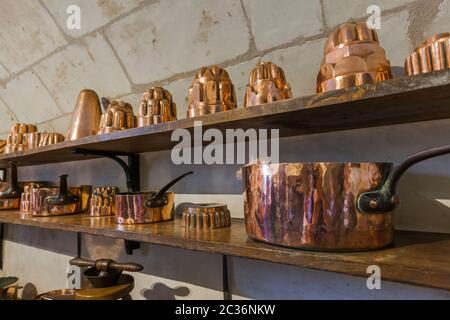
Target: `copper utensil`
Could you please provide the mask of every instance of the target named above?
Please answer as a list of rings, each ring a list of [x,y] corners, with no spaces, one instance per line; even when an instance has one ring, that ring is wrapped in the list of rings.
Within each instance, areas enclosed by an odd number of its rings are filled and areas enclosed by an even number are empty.
[[[74,110],[72,114],[71,123],[66,135],[66,140],[76,140],[83,137],[97,134],[99,129],[101,116],[102,114],[99,98],[95,91],[88,89],[84,89],[79,93]]]
[[[202,67],[196,75],[189,89],[188,100],[188,108],[187,117],[194,117],[207,114],[234,109],[237,107],[234,86],[232,83],[226,70],[216,65],[208,67]]]
[[[102,98],[102,103],[108,103],[107,107],[104,114],[102,114],[98,134],[107,133],[136,127],[136,118],[133,113],[133,107],[128,103],[122,101],[118,101],[114,100],[110,102],[105,98]]]
[[[168,191],[173,185],[183,178],[193,173],[191,170],[173,180],[157,192],[152,191],[146,192],[129,192],[116,194],[116,214],[115,221],[119,224],[140,224],[158,222],[174,219],[174,192]]]
[[[405,62],[405,72],[408,76],[435,71],[450,69],[450,33],[441,33],[428,38],[421,46],[415,49],[413,53],[408,56]]]
[[[4,152],[7,142],[6,140],[0,140],[0,154],[2,154]]]
[[[399,201],[396,192],[396,185],[402,174],[412,165],[423,160],[450,152],[450,144],[442,147],[426,150],[406,158],[394,169],[392,163],[333,163],[327,162],[250,165],[243,167],[244,189],[244,207],[246,230],[250,238],[272,244],[309,250],[326,251],[359,251],[379,249],[391,245],[394,235],[393,212]]]
[[[193,203],[185,203],[182,215],[182,226],[187,228],[194,229],[212,229],[226,227],[231,225],[231,219],[230,212],[226,204],[208,203],[201,203],[197,204]]]
[[[40,132],[40,137],[38,147],[41,147],[58,143],[63,142],[65,139],[64,135],[54,132],[46,133],[48,132],[42,132],[41,134]]]
[[[141,127],[159,123],[173,121],[177,119],[176,104],[173,102],[171,94],[168,91],[161,87],[153,87],[143,94],[141,102],[139,106],[138,123],[138,127]]]
[[[90,201],[90,216],[106,216],[115,214],[115,197],[119,190],[117,187],[113,186],[111,187],[101,187],[95,188]]]
[[[380,47],[376,31],[367,27],[367,23],[365,22],[347,22],[338,27],[331,32],[324,46],[324,57],[317,78],[317,91],[318,93],[387,80],[392,78],[390,63],[386,58],[384,49]]]
[[[7,143],[5,147],[4,152],[6,154],[19,151],[27,150],[27,145],[26,134],[32,133],[37,131],[37,127],[35,125],[20,123],[16,123],[11,126],[10,133],[7,138]]]
[[[258,62],[255,68],[250,72],[249,83],[247,86],[244,101],[244,107],[257,105],[288,99],[292,97],[291,89],[285,78],[284,71],[274,63],[270,62]]]
[[[9,164],[9,168],[8,172],[9,176],[6,181],[9,181],[9,185],[7,189],[1,192],[0,193],[0,210],[12,210],[20,208],[20,199],[23,189],[19,186],[17,176],[17,166],[16,162],[10,161]]]

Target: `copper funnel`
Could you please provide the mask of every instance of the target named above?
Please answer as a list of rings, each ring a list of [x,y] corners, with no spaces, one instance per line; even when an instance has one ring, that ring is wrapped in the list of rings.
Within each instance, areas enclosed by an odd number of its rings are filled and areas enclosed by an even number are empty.
[[[75,140],[85,136],[96,135],[99,129],[100,119],[102,114],[100,105],[99,98],[95,91],[87,89],[85,89],[80,92],[72,115],[71,124],[67,132],[66,140]]]

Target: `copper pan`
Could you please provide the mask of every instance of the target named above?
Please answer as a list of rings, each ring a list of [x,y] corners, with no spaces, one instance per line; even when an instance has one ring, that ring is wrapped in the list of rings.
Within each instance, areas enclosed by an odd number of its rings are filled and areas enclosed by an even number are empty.
[[[246,230],[250,238],[272,244],[301,249],[323,251],[361,251],[378,249],[390,245],[394,238],[393,212],[399,201],[396,191],[397,182],[405,171],[414,164],[432,157],[450,153],[450,144],[420,152],[406,158],[394,169],[393,163],[341,163],[323,162],[250,165],[243,167],[244,191],[244,207]]]
[[[171,181],[159,191],[117,193],[115,199],[116,208],[115,210],[116,214],[115,219],[116,223],[121,224],[141,224],[158,222],[170,220],[174,218],[174,192],[169,191],[169,188],[183,178],[193,173],[191,170]]]
[[[21,194],[23,190],[18,182],[17,175],[17,164],[11,160],[9,163],[9,168],[8,172],[9,176],[7,180],[9,184],[6,190],[0,192],[0,210],[10,210],[19,209],[20,207]]]

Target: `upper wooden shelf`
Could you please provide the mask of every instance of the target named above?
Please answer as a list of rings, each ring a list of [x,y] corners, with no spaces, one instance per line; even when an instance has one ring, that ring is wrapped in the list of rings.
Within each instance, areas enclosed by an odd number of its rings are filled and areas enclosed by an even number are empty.
[[[25,216],[16,211],[0,211],[0,223],[7,223],[25,225],[43,228],[84,233],[143,242],[200,251],[260,260],[357,276],[367,277],[366,269],[370,265],[378,265],[381,269],[382,279],[424,286],[450,290],[450,235],[414,232],[397,232],[394,245],[386,249],[368,252],[348,253],[334,253],[303,251],[263,244],[251,240],[247,237],[244,221],[240,219],[233,219],[231,227],[207,231],[196,231],[183,228],[179,218],[171,221],[142,225],[133,225],[125,226],[114,224],[113,217],[92,218],[85,214],[56,217],[35,217]]]
[[[0,155],[0,164],[5,165],[8,160],[16,160],[19,166],[88,159],[94,157],[75,154],[70,152],[75,148],[132,153],[138,153],[171,149],[177,143],[170,140],[171,133],[176,129],[181,128],[193,130],[194,120],[202,121],[204,129],[215,127],[221,130],[232,128],[274,128],[279,129],[281,137],[386,125],[450,118],[450,71],[442,71],[427,74],[390,80],[380,83],[298,98],[246,108],[240,108],[229,111],[145,127],[132,129],[100,135],[85,137],[75,141],[69,141],[32,150]]]

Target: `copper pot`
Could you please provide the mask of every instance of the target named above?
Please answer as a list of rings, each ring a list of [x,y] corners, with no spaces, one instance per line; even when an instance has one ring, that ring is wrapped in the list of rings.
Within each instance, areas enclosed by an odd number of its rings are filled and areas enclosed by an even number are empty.
[[[115,221],[119,224],[140,224],[158,222],[174,219],[174,192],[168,191],[173,185],[183,178],[193,173],[191,170],[173,180],[157,192],[153,191],[145,192],[135,192],[117,193],[115,198],[116,208],[116,214]]]
[[[393,211],[398,203],[396,184],[403,173],[412,165],[423,160],[450,152],[450,144],[415,154],[405,159],[393,170],[393,163],[339,163],[323,162],[250,165],[243,167],[244,189],[244,210],[247,235],[252,239],[282,246],[319,251],[359,251],[379,249],[392,244],[394,236]]]
[[[7,180],[9,184],[6,190],[0,192],[0,210],[10,210],[19,209],[20,207],[21,194],[24,189],[19,185],[17,177],[17,164],[11,160],[9,163],[9,168],[8,172],[9,176]]]

